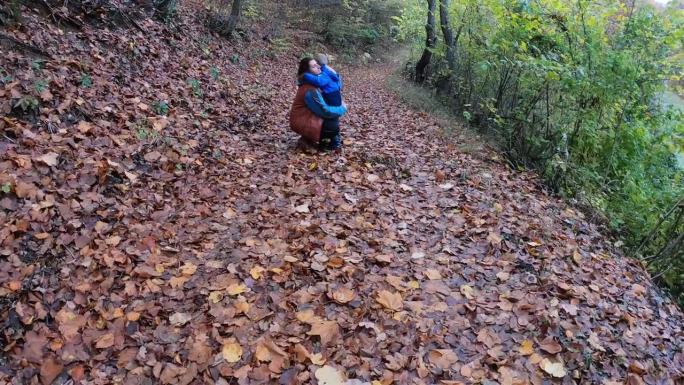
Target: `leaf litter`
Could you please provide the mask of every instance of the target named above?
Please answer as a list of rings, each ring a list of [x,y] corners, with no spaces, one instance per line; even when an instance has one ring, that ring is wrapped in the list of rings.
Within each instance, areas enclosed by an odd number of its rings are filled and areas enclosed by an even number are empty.
[[[579,212],[544,193],[535,174],[513,171],[487,150],[469,155],[433,133],[438,125],[429,115],[409,109],[383,86],[390,67],[346,68],[345,96],[352,110],[342,120],[346,145],[343,155],[319,155],[300,150],[287,128],[287,114],[294,92],[295,56],[305,48],[292,30],[293,55],[267,56],[268,40],[229,42],[209,36],[185,7],[181,9],[182,32],[147,19],[142,22],[149,35],[132,30],[127,34],[84,26],[82,32],[65,31],[29,13],[30,40],[54,57],[38,67],[22,52],[9,50],[0,60],[1,67],[12,70],[13,80],[0,87],[4,117],[0,123],[0,324],[0,383],[176,384],[225,383],[412,384],[675,383],[682,380],[684,335],[682,311],[658,293],[639,263],[619,256],[606,237]],[[41,107],[31,113],[17,108],[21,99],[36,97]],[[41,79],[49,88],[36,95],[32,84]],[[170,107],[163,117],[151,107],[162,102]],[[93,80],[89,88],[79,85],[84,72]],[[12,30],[13,38],[28,41],[26,32]],[[202,92],[194,93],[189,80],[197,80]],[[233,63],[232,54],[248,65]]]

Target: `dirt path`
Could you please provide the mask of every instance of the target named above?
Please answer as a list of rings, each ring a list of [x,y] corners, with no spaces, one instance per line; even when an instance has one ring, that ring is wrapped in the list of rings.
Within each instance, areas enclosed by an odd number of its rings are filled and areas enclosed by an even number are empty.
[[[682,379],[683,313],[660,295],[637,263],[616,257],[604,237],[575,211],[543,193],[534,174],[512,171],[491,152],[460,153],[455,145],[436,139],[437,121],[410,109],[385,87],[386,69],[372,68],[344,72],[350,113],[343,118],[345,148],[342,155],[310,154],[296,147],[297,136],[287,130],[287,111],[294,92],[292,57],[284,54],[272,60],[260,53],[269,46],[224,48],[218,43],[198,44],[200,31],[183,32],[196,39],[165,46],[162,39],[123,36],[92,31],[58,37],[48,24],[35,24],[34,43],[51,50],[56,59],[37,70],[20,52],[5,56],[0,64],[16,71],[19,81],[5,86],[5,96],[31,92],[36,78],[46,79],[51,95],[41,95],[42,108],[33,122],[28,115],[5,119],[0,164],[0,182],[9,184],[11,192],[1,194],[0,263],[2,342],[0,383],[66,384],[70,381],[92,384],[254,384],[339,383],[336,375],[351,379],[347,384],[425,384],[630,383],[673,383]],[[91,71],[93,85],[87,89],[71,79],[82,75],[70,61],[79,60]],[[161,116],[155,101],[170,100],[169,116]],[[163,25],[145,24],[153,35],[167,36]],[[230,52],[242,55],[237,65]]]

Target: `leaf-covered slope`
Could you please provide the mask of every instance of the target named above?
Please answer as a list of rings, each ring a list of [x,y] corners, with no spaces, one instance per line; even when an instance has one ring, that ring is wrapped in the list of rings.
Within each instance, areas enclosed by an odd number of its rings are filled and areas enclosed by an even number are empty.
[[[340,68],[346,80],[344,93],[351,110],[342,122],[346,143],[344,155],[312,155],[296,147],[297,137],[287,130],[287,113],[293,94],[297,51],[271,56],[269,44],[259,39],[233,46],[207,35],[185,9],[177,31],[151,21],[140,23],[149,33],[95,30],[63,32],[29,14],[27,32],[6,32],[47,52],[52,57],[42,63],[18,49],[3,51],[0,64],[10,77],[1,90],[4,118],[0,124],[0,310],[1,333],[0,382],[62,384],[71,379],[96,384],[338,383],[349,378],[348,383],[521,383],[673,383],[681,379],[684,361],[681,311],[659,295],[638,263],[618,257],[603,236],[578,213],[540,190],[535,175],[511,171],[490,152],[467,156],[433,136],[437,124],[430,116],[412,111],[384,88],[385,67]]]

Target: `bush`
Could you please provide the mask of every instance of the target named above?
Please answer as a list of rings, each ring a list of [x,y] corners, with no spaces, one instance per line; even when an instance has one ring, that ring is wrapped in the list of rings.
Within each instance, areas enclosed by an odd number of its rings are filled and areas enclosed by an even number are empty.
[[[519,165],[537,168],[551,187],[564,196],[575,198],[603,213],[608,225],[622,236],[627,246],[634,249],[659,221],[661,215],[684,195],[684,170],[676,161],[677,152],[684,152],[684,115],[677,111],[667,111],[660,103],[664,82],[673,73],[681,73],[681,63],[671,59],[681,52],[684,33],[684,11],[673,8],[663,12],[644,6],[629,12],[619,0],[600,2],[514,2],[495,0],[476,1],[453,1],[450,16],[461,33],[457,42],[456,66],[449,68],[443,44],[436,48],[430,68],[430,85],[447,93],[455,110],[468,117],[470,122],[496,139],[511,161]],[[426,5],[421,1],[406,7],[399,19],[402,37],[413,42],[419,53],[423,46]],[[683,292],[684,256],[680,253],[676,262],[651,263],[656,276],[666,267],[663,276],[674,292]],[[668,230],[675,218],[668,218],[652,241],[638,252],[644,255],[655,255],[674,235]]]

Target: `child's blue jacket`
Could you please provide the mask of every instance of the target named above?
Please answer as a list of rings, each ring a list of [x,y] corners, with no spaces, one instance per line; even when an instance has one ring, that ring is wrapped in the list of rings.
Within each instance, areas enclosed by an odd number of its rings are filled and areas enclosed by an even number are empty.
[[[336,73],[331,70],[326,64],[321,67],[321,75],[315,75],[308,72],[304,74],[304,79],[306,83],[313,85],[321,89],[324,94],[340,91],[342,87],[342,80],[340,76]]]

